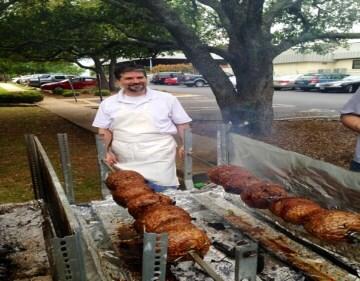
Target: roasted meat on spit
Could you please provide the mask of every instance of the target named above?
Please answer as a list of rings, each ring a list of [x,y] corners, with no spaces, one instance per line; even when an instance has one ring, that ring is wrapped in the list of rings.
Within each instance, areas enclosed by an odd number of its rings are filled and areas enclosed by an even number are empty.
[[[211,181],[219,185],[223,186],[226,192],[232,193],[239,194],[245,189],[255,183],[259,181],[252,173],[245,169],[237,166],[231,165],[223,165],[212,168],[208,171],[208,175]]]
[[[189,214],[181,208],[174,205],[170,197],[155,192],[146,185],[145,180],[141,175],[135,172],[122,170],[114,172],[107,178],[106,183],[111,191],[114,201],[120,205],[128,209],[129,212],[136,220],[134,224],[135,229],[140,233],[144,231],[158,233],[168,232],[168,260],[171,261],[178,259],[187,259],[189,251],[194,251],[203,256],[209,249],[210,245],[210,241],[205,232],[199,229],[191,223],[191,218]]]
[[[119,188],[125,187],[129,185],[134,185],[135,183],[139,183],[144,184],[145,180],[142,175],[134,171],[125,170],[119,171],[112,173],[109,174],[106,180],[106,184],[110,191],[121,189]]]
[[[304,227],[308,232],[317,237],[321,239],[327,240],[333,242],[338,241],[345,240],[350,232],[360,232],[360,215],[355,213],[337,210],[324,210],[323,212],[319,212],[314,214],[308,218],[304,225]]]
[[[153,192],[145,183],[135,183],[132,185],[125,186],[122,188],[116,189],[111,192],[113,196],[114,201],[120,205],[126,208],[128,203],[142,195],[154,193]]]
[[[320,205],[310,200],[305,198],[295,197],[291,197],[289,198],[284,198],[277,201],[270,206],[270,210],[276,215],[282,217],[286,221],[296,224],[302,224],[310,216],[318,212],[323,210]]]
[[[249,206],[253,208],[258,208],[265,209],[269,208],[272,203],[282,198],[285,198],[289,196],[285,189],[281,186],[270,182],[257,182],[249,187],[249,188],[244,190],[241,194],[241,199]]]
[[[179,223],[186,222],[191,223],[191,218],[189,214],[183,209],[173,205],[154,205],[143,212],[137,219],[134,225],[136,230],[141,233],[144,230],[148,232],[153,232],[157,233],[157,229],[158,227],[175,221]]]
[[[173,204],[173,202],[171,198],[165,195],[156,193],[146,193],[133,199],[127,204],[128,211],[136,220],[145,210],[145,209],[157,204],[164,205],[169,205]]]

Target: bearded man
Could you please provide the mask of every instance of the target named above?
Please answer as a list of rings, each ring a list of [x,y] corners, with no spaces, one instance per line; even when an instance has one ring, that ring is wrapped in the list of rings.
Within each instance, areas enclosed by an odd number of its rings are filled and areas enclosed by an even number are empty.
[[[98,127],[98,131],[104,142],[106,150],[106,162],[121,169],[137,171],[144,176],[150,186],[156,191],[163,191],[169,188],[176,188],[179,184],[176,174],[176,162],[175,162],[177,146],[174,136],[178,134],[181,143],[178,152],[182,158],[184,151],[183,145],[184,135],[184,130],[189,127],[191,119],[185,111],[176,97],[168,93],[153,90],[147,87],[147,79],[145,70],[142,66],[122,64],[115,69],[114,73],[121,90],[116,94],[105,99],[100,105],[92,126]]]

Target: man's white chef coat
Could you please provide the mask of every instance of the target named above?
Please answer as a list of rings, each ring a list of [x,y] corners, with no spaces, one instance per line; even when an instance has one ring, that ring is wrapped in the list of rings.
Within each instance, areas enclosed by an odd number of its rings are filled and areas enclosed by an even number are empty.
[[[94,121],[92,125],[95,127],[112,130],[112,122],[120,107],[124,108],[124,105],[128,109],[139,109],[144,106],[149,102],[149,109],[154,121],[155,126],[159,129],[160,133],[173,135],[177,133],[176,124],[182,124],[190,122],[192,120],[185,111],[176,97],[168,93],[154,90],[147,88],[145,96],[135,97],[131,97],[124,95],[122,90],[117,94],[106,98],[100,105]]]

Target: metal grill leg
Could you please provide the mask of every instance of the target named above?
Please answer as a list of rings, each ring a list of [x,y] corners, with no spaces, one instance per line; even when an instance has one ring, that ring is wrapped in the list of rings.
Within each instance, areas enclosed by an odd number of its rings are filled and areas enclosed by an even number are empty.
[[[61,133],[57,134],[60,151],[60,155],[63,173],[64,179],[64,189],[70,204],[72,204],[75,202],[74,197],[74,186],[73,182],[72,169],[70,157],[70,151],[69,146],[68,137],[66,133],[60,134]]]
[[[167,233],[160,234],[152,233],[146,233],[145,231],[144,236],[142,267],[142,281],[165,281],[166,273],[167,250],[168,242],[168,237]]]
[[[257,243],[252,242],[239,246],[236,247],[235,256],[235,281],[256,281],[257,265],[258,251],[258,247]]]
[[[53,259],[56,265],[56,274],[59,281],[86,281],[85,271],[80,242],[80,238],[78,234],[73,235],[62,238],[53,238],[51,242],[52,246],[52,251]]]
[[[185,152],[184,161],[184,180],[186,189],[194,189],[192,167],[193,166],[191,152],[192,154],[192,133],[190,128],[186,129],[185,128],[184,137],[184,148]]]
[[[109,170],[105,164],[104,165],[103,161],[105,158],[105,148],[100,136],[98,135],[95,136],[96,142],[97,153],[98,159],[98,163],[100,170],[101,189],[102,197],[104,198],[108,195],[110,195],[110,191],[108,189],[105,184],[105,180],[106,176],[109,171]]]
[[[230,124],[220,124],[217,133],[217,164],[220,165],[225,165],[229,164],[229,146],[228,148],[229,142],[228,136],[229,128]]]
[[[34,141],[34,135],[30,134],[26,134],[25,137],[26,146],[27,150],[28,160],[30,168],[32,180],[35,199],[39,199],[44,198],[44,191],[42,178],[41,173],[41,168],[39,160],[38,152]]]

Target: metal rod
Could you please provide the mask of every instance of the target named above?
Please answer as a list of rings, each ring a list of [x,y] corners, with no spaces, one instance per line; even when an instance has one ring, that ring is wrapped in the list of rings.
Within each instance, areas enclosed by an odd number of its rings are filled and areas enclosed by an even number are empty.
[[[110,165],[103,159],[101,160],[102,162],[111,172],[116,172],[114,171],[119,170]]]
[[[216,281],[224,281],[221,276],[220,276],[211,268],[209,264],[204,261],[197,253],[193,252],[189,252],[189,254],[193,260],[201,266],[208,275]]]
[[[353,243],[359,244],[360,246],[360,233],[356,232],[350,232],[347,236],[348,240],[349,240]]]
[[[57,135],[60,152],[60,156],[63,173],[64,181],[64,186],[67,197],[71,205],[75,203],[74,188],[72,169],[69,144],[68,137],[69,136],[65,133],[58,133]]]
[[[190,190],[194,190],[193,175],[193,164],[191,155],[192,151],[192,133],[190,128],[186,128],[184,132],[184,148],[185,152],[184,161],[184,181],[186,189]]]
[[[201,162],[211,167],[213,167],[217,165],[214,163],[212,163],[199,157],[200,156],[197,156],[191,152],[187,153],[193,158],[200,161]]]
[[[102,198],[104,199],[110,194],[109,190],[106,186],[105,183],[105,179],[109,171],[109,170],[108,166],[106,166],[103,160],[105,158],[106,154],[104,142],[99,134],[98,133],[95,137],[96,142],[97,156],[97,160],[99,168],[100,177],[100,181]]]

